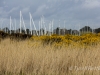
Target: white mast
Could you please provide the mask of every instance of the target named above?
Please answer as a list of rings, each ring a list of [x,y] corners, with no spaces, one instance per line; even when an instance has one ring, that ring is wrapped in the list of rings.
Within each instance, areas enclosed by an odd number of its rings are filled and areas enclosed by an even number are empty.
[[[32,29],[31,18],[31,13],[29,13],[30,17],[30,26],[31,36],[32,34]]]
[[[40,35],[40,20],[39,22],[39,37]]]
[[[13,25],[13,23],[10,15],[10,34],[12,33],[11,30],[13,30],[15,29]],[[13,28],[14,29],[12,29],[12,28]]]
[[[53,34],[53,28],[54,20],[52,20],[52,36]]]
[[[45,36],[46,34],[46,29],[44,20],[44,16],[42,14],[42,21],[44,28],[43,27],[44,31]]]
[[[51,37],[51,22],[50,20],[49,27],[49,34]]]
[[[22,33],[21,26],[22,28],[22,23],[23,23],[25,31],[26,34],[26,28],[25,24],[21,11],[20,12],[20,33]]]
[[[25,23],[22,16],[23,25],[24,23],[25,34],[27,34],[26,29]]]
[[[32,18],[32,22],[36,31],[37,36],[38,35],[37,30],[35,26],[35,24]]]
[[[32,22],[37,35],[38,35],[37,28],[36,30],[35,24],[33,20],[31,13],[30,15],[30,19],[31,21],[29,22]],[[30,25],[31,25],[31,24],[30,23]]]

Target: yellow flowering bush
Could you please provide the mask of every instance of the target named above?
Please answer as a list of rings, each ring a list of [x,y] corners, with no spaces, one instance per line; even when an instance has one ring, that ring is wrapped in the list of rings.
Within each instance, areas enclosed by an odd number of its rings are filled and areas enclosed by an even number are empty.
[[[63,35],[65,36],[61,35],[57,35],[45,36],[47,35],[43,36],[35,36],[31,37],[31,40],[36,41],[41,41],[42,44],[45,45],[49,44],[53,46],[58,47],[59,45],[59,47],[63,46],[67,46],[71,45],[76,46],[84,46],[97,45],[99,42],[100,44],[100,32],[99,34],[95,34],[89,33],[88,34],[84,34],[80,36],[72,35]]]

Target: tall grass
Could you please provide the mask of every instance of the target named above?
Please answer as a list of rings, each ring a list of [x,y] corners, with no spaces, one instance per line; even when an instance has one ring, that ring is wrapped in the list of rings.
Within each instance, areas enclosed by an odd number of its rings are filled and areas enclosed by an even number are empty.
[[[99,50],[100,45],[93,47],[92,46],[86,49],[87,48],[81,47],[82,48],[70,46],[65,48],[65,47],[60,48],[62,49],[57,49],[52,46],[48,45],[42,46],[40,42],[33,42],[28,40],[24,41],[17,42],[15,41],[11,41],[8,39],[4,39],[6,40],[1,41],[0,46],[0,75],[100,75],[100,48]]]

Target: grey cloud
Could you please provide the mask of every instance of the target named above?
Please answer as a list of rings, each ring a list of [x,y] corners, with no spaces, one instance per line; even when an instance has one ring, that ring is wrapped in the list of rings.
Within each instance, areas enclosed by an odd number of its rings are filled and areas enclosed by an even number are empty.
[[[0,17],[3,18],[8,18],[8,20],[11,15],[13,19],[14,18],[17,18],[15,19],[19,20],[19,12],[21,9],[24,18],[25,20],[29,20],[29,13],[30,11],[32,15],[35,21],[41,20],[40,19],[40,18],[43,14],[45,18],[49,20],[55,19],[57,22],[60,18],[61,21],[66,20],[68,24],[70,24],[74,25],[74,23],[78,23],[80,22],[84,24],[86,21],[93,22],[95,24],[100,24],[99,19],[100,21],[100,14],[99,16],[100,10],[99,11],[100,7],[100,1],[98,0],[0,0]]]

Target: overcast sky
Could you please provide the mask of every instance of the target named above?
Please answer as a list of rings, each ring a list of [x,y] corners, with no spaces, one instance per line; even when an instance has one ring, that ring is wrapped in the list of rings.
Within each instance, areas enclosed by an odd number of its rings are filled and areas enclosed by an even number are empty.
[[[19,17],[20,19],[19,15],[20,9],[22,12],[22,14],[27,28],[28,26],[29,28],[29,12],[31,12],[31,13],[36,25],[37,28],[38,26],[38,22],[43,14],[44,18],[45,16],[45,24],[48,28],[48,23],[52,20],[54,20],[54,27],[58,27],[59,25],[59,21],[60,19],[60,24],[63,29],[64,25],[64,19],[66,22],[66,26],[67,30],[69,28],[78,29],[79,23],[81,26],[82,27],[88,25],[92,28],[95,28],[100,27],[100,0],[0,0],[0,26],[1,24],[4,26],[2,27],[6,27],[4,25],[9,26],[9,19],[11,15],[13,21],[13,19],[16,19],[17,21],[17,28],[19,25]],[[3,24],[2,23],[2,19],[3,20]]]

